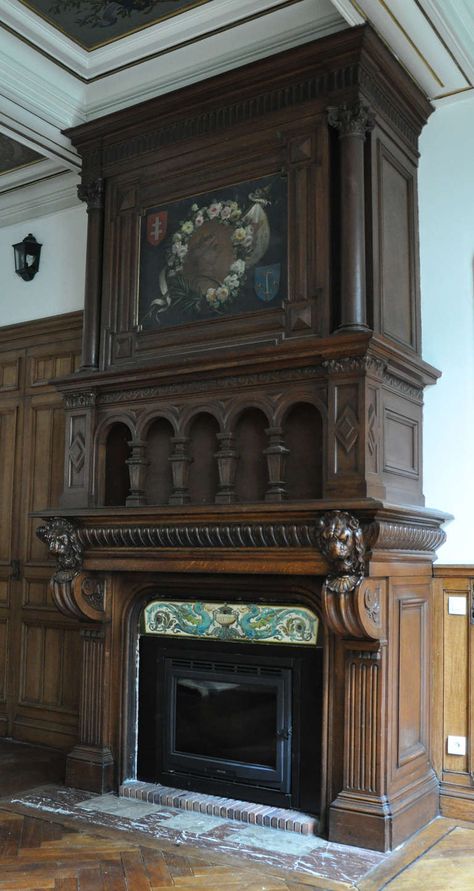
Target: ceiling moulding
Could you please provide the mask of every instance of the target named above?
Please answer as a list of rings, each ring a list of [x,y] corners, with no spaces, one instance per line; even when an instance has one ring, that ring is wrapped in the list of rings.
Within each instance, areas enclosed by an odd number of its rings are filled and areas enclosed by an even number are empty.
[[[276,10],[268,17],[262,17],[236,27],[229,31],[202,39],[191,46],[176,50],[157,59],[143,62],[139,65],[116,73],[108,78],[100,79],[87,86],[87,119],[92,119],[211,77],[330,34],[345,28],[346,24],[328,0],[322,0],[317,5],[311,0],[302,0],[301,3]]]
[[[345,20],[351,27],[357,26],[365,23],[366,19],[365,18],[351,0],[331,0],[334,6]]]
[[[76,206],[83,206],[77,196],[77,186],[79,182],[79,177],[71,172],[67,172],[16,188],[11,191],[0,193],[0,228],[50,214]]]
[[[6,172],[0,175],[0,194],[4,193],[12,189],[18,188],[45,178],[48,178],[59,173],[65,173],[64,168],[59,162],[49,159],[44,159]]]
[[[406,0],[402,3],[397,0],[387,0],[383,3],[378,0],[358,0],[357,4],[361,11],[418,83],[429,98],[436,98],[465,89],[470,85],[452,54],[446,46],[421,8],[414,0]]]
[[[84,121],[85,84],[34,49],[0,27],[0,79],[2,97],[6,97],[38,118],[43,118],[57,127],[64,128]],[[24,12],[25,20],[29,16]]]
[[[55,61],[60,63],[76,76],[85,80],[105,75],[120,66],[134,64],[143,59],[171,49],[184,43],[204,37],[207,33],[228,28],[249,17],[257,15],[262,16],[288,4],[287,0],[219,0],[188,10],[165,21],[145,28],[129,36],[92,51],[85,50],[52,25],[34,13],[26,10],[24,5],[16,0],[0,0],[0,21]],[[299,6],[310,5],[314,21],[334,10],[330,0],[296,0],[291,6],[293,19],[299,17]]]
[[[80,169],[80,161],[76,151],[71,145],[70,140],[62,134],[58,128],[42,118],[35,115],[17,103],[0,95],[0,129],[2,133],[21,142],[49,158],[61,161],[62,167],[76,170]]]
[[[474,84],[474,7],[471,0],[430,0],[423,0],[423,8],[455,57],[467,78]]]

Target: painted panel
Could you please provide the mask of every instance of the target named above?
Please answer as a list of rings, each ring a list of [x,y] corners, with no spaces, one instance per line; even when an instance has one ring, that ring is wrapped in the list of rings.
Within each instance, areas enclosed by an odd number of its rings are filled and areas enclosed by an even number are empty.
[[[107,2],[100,0],[22,0],[23,4],[32,9],[50,23],[86,49],[94,49],[145,27],[153,25],[207,2],[209,0],[114,0]]]
[[[191,322],[278,307],[286,297],[287,261],[287,182],[280,174],[212,191],[208,193],[148,209],[142,219],[141,237],[138,323],[141,329],[159,329]]]
[[[231,606],[224,602],[217,603],[170,601],[154,601],[145,608],[143,619],[143,633],[174,637],[186,637],[233,641],[240,641],[306,645],[316,645],[318,629],[318,619],[311,611],[303,607],[265,605],[261,604],[235,604]]]

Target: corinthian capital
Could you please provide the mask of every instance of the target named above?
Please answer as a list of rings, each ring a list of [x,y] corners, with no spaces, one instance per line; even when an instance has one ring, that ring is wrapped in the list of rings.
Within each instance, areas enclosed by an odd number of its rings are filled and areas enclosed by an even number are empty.
[[[334,127],[338,130],[340,139],[347,136],[355,136],[364,139],[366,135],[374,126],[374,115],[369,107],[358,102],[351,105],[344,105],[328,108],[328,121],[329,125]]]
[[[102,209],[104,205],[104,179],[100,177],[96,179],[79,185],[77,189],[77,193],[80,200],[86,202],[88,211],[91,210]]]

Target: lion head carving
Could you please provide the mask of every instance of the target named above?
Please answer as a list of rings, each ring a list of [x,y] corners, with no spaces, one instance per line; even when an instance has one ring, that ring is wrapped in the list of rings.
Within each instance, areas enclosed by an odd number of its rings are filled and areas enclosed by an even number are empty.
[[[82,564],[82,546],[79,541],[75,527],[68,521],[62,518],[54,518],[47,521],[45,525],[38,527],[36,533],[39,539],[46,543],[50,552],[56,557],[58,568],[61,570],[78,571]]]
[[[362,530],[357,519],[345,511],[332,511],[323,515],[319,521],[318,537],[321,550],[331,566],[332,572],[331,576],[333,580],[346,578],[350,588],[354,587],[353,580],[360,579],[364,571],[364,560],[365,548]]]

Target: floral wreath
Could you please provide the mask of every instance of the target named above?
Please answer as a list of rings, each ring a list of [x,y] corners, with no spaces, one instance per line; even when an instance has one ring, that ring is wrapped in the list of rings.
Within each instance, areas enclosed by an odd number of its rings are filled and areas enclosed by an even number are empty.
[[[174,233],[167,253],[166,266],[166,279],[173,302],[182,302],[189,308],[199,309],[199,303],[204,299],[209,307],[218,312],[220,307],[235,300],[246,277],[247,268],[245,260],[253,250],[253,226],[242,220],[242,211],[235,200],[214,201],[210,205],[201,207],[193,202],[187,219],[180,223],[178,231]],[[231,240],[234,253],[234,259],[224,280],[215,287],[209,287],[204,294],[192,290],[182,274],[190,240],[196,231],[207,221],[215,221],[232,228]]]

